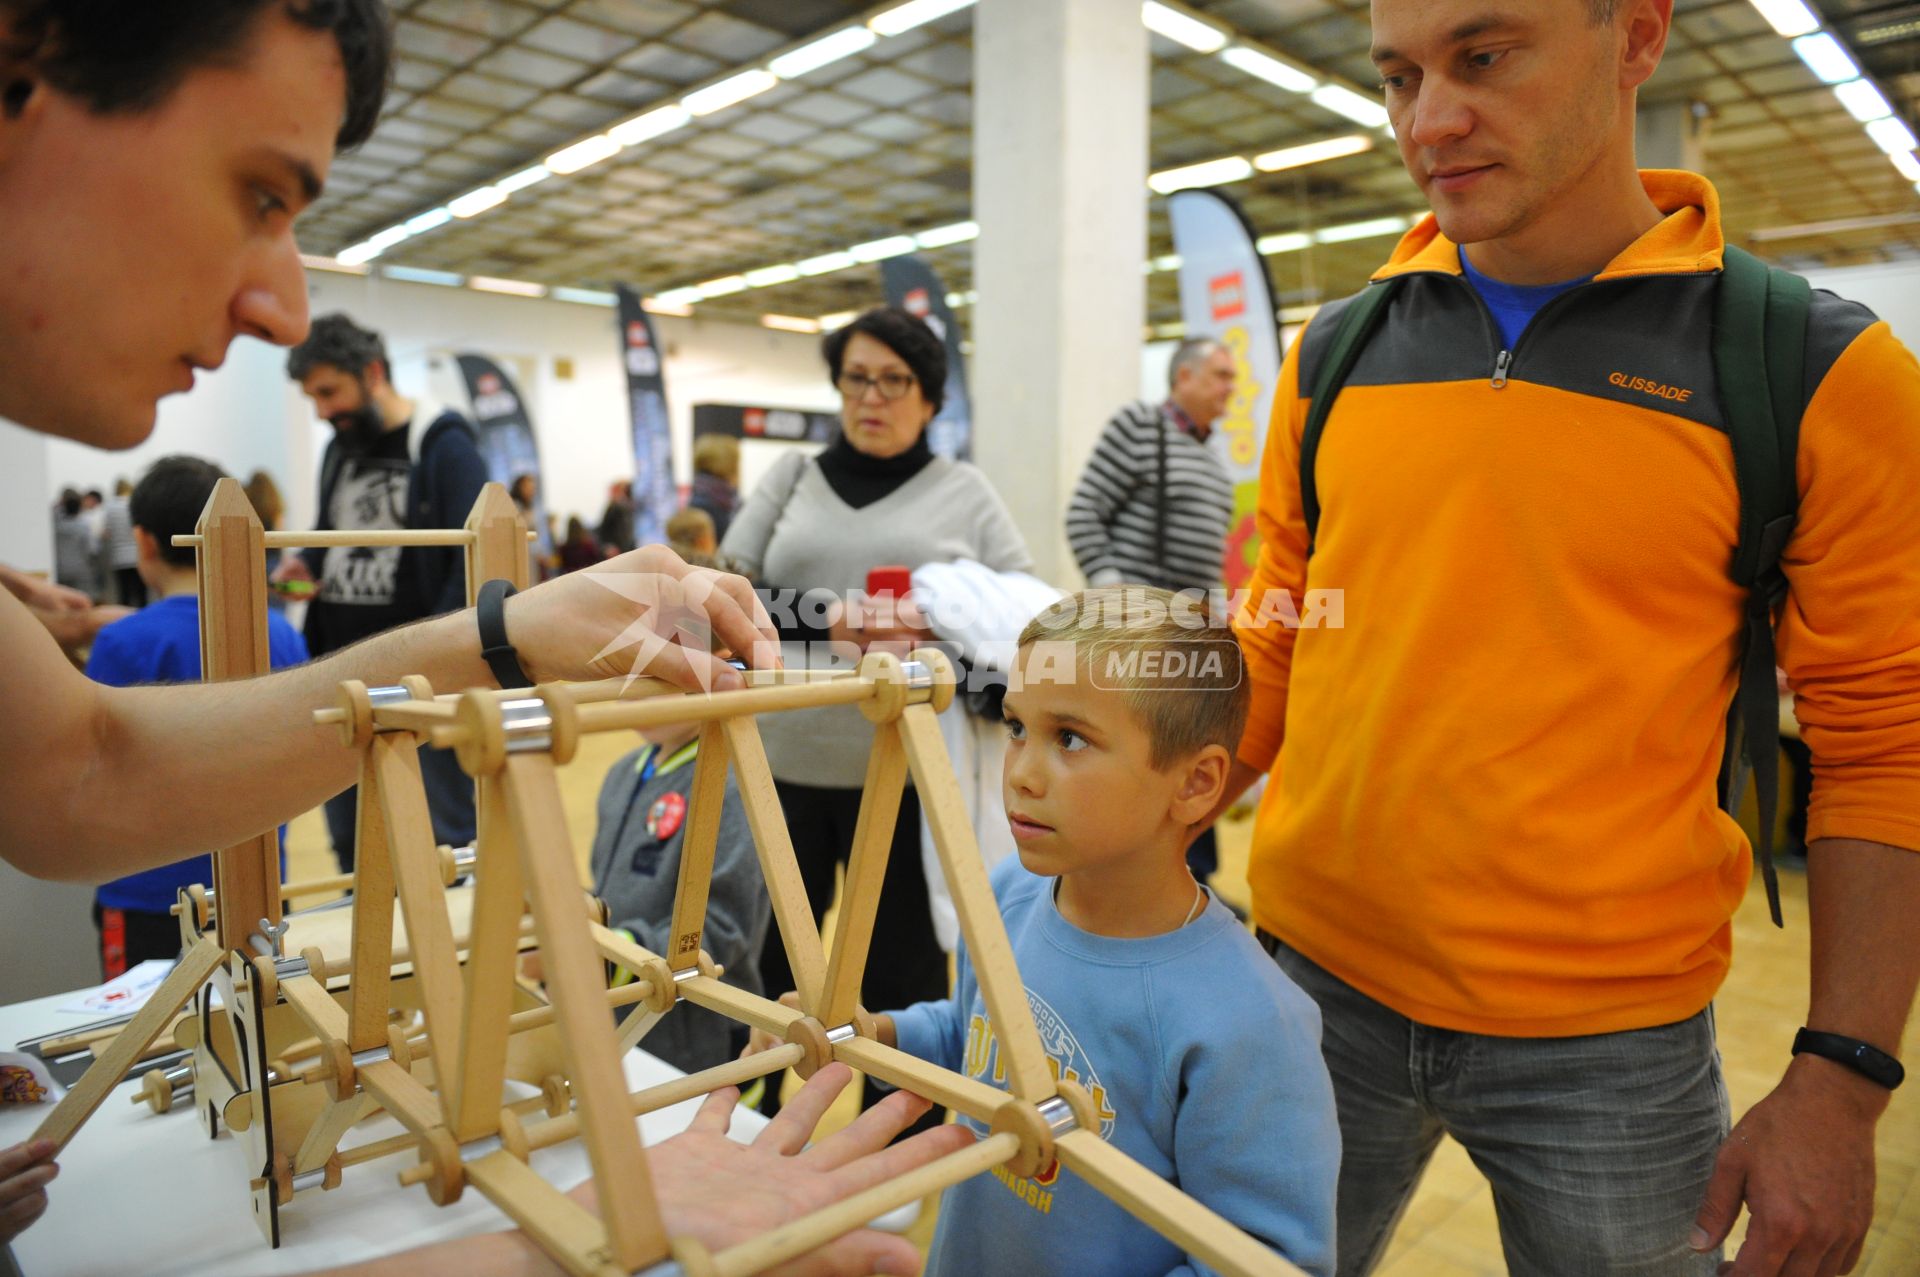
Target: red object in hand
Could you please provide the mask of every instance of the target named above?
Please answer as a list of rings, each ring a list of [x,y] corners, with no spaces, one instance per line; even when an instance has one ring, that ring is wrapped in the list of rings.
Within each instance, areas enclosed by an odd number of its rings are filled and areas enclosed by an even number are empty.
[[[871,597],[893,597],[907,594],[912,589],[910,568],[898,565],[888,565],[871,568],[867,576],[866,592]]]

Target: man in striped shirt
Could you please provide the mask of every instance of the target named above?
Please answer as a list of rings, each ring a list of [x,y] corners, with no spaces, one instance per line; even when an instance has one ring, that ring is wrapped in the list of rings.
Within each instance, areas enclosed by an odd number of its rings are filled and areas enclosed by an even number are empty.
[[[1123,406],[1105,426],[1073,495],[1067,513],[1067,535],[1079,566],[1091,587],[1133,582],[1178,590],[1210,590],[1221,584],[1225,538],[1233,511],[1233,489],[1221,459],[1207,444],[1213,423],[1222,415],[1235,387],[1235,365],[1229,352],[1212,339],[1191,339],[1178,346],[1170,366],[1168,398],[1158,406],[1141,401]]]

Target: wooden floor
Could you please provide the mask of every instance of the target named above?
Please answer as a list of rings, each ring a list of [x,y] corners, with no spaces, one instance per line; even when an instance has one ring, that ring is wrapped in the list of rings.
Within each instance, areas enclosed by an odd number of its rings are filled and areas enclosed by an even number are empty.
[[[1719,1041],[1736,1118],[1775,1086],[1785,1066],[1793,1033],[1804,1020],[1807,997],[1807,929],[1804,878],[1792,873],[1781,874],[1786,930],[1772,928],[1757,880],[1736,920],[1733,971],[1715,1006]],[[1378,1272],[1381,1277],[1494,1277],[1505,1272],[1490,1192],[1463,1152],[1448,1140],[1436,1155]],[[1920,1276],[1920,1082],[1898,1091],[1879,1129],[1879,1178],[1874,1226],[1857,1273],[1878,1277]],[[576,858],[584,871],[593,831],[594,803],[602,777],[613,761],[638,744],[637,738],[621,734],[586,737],[574,761],[562,770],[562,787]],[[295,880],[335,873],[322,821],[317,812],[295,821],[289,832],[289,876]],[[1223,896],[1244,904],[1248,822],[1222,827],[1222,867],[1215,883]],[[1909,1026],[1902,1057],[1920,1063],[1920,1020]],[[934,1211],[931,1202],[910,1234],[924,1246],[931,1236]],[[854,1109],[845,1099],[823,1124],[823,1131],[851,1119]],[[1744,1235],[1744,1216],[1734,1238]]]

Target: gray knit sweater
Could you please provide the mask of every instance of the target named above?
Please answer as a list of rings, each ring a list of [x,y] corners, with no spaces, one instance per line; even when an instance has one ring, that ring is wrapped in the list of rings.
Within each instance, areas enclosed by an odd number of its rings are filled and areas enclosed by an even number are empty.
[[[764,586],[798,590],[827,589],[838,595],[864,588],[870,568],[897,564],[912,569],[927,563],[975,560],[996,571],[1029,570],[1032,558],[1009,512],[983,473],[973,465],[936,457],[889,495],[856,510],[843,501],[809,457],[797,453],[783,459],[767,474],[735,517],[721,550]],[[836,707],[762,715],[760,725],[774,776],[789,782],[820,787],[858,788],[863,784],[874,728],[854,706]],[[789,649],[786,659],[791,667],[803,664],[805,653]]]

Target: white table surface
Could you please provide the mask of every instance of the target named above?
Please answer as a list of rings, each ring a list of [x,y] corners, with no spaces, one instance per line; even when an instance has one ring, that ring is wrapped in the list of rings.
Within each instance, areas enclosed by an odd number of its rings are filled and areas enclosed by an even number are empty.
[[[131,1101],[135,1085],[124,1083],[113,1091],[63,1152],[45,1215],[12,1244],[23,1277],[167,1277],[257,1277],[298,1273],[401,1251],[431,1241],[502,1229],[510,1222],[484,1195],[471,1187],[449,1208],[434,1207],[423,1186],[401,1189],[394,1178],[418,1159],[406,1152],[345,1168],[340,1188],[301,1192],[280,1213],[282,1247],[270,1249],[253,1219],[243,1147],[230,1131],[210,1142],[190,1106],[159,1115]],[[87,1022],[56,1009],[75,995],[67,993],[0,1008],[0,1043],[10,1048],[18,1041]],[[576,1139],[532,1154],[530,1166],[563,1190],[586,1180],[589,1168],[584,1146]],[[656,1143],[684,1129],[701,1101],[691,1100],[638,1119],[644,1142]],[[636,1048],[623,1061],[630,1090],[681,1077],[680,1071]],[[0,1107],[0,1148],[26,1140],[48,1110],[46,1106]],[[342,1142],[343,1149],[403,1132],[399,1123],[382,1114],[358,1124]],[[732,1134],[747,1140],[766,1124],[756,1112],[736,1108]]]

